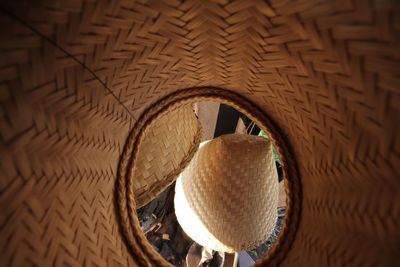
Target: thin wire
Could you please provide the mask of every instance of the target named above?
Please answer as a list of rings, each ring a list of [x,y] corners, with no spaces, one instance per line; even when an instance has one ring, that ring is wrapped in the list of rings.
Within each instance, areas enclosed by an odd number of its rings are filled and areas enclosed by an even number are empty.
[[[256,123],[253,121],[251,121],[247,127],[246,126],[246,130],[245,128],[247,134],[249,134],[249,130],[253,125],[254,124]]]
[[[69,57],[71,58],[87,71],[92,74],[95,79],[100,82],[103,86],[117,101],[128,113],[135,121],[135,118],[131,112],[122,102],[115,94],[97,75],[97,74],[88,67],[82,62],[58,44],[56,42],[39,31],[27,22],[16,15],[14,13],[7,9],[2,6],[0,9],[1,11],[13,19],[17,21],[29,29],[52,45],[59,49]]]

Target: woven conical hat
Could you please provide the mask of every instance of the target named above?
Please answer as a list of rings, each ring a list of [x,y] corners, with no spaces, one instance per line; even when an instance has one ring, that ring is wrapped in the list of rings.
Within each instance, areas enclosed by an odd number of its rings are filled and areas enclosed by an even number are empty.
[[[269,237],[275,225],[277,218],[278,192],[278,177],[270,142],[264,138],[242,134],[231,134],[222,136],[204,144],[178,179],[176,183],[175,206],[175,212],[179,223],[187,234],[199,244],[217,251],[231,252],[255,248]]]
[[[186,105],[165,114],[159,118],[148,128],[140,147],[136,168],[132,169],[133,173],[133,183],[137,206],[140,207],[146,204],[153,199],[167,187],[174,182],[178,175],[179,171],[184,168],[191,158],[199,145],[201,138],[201,128],[200,123],[195,115],[191,105]]]

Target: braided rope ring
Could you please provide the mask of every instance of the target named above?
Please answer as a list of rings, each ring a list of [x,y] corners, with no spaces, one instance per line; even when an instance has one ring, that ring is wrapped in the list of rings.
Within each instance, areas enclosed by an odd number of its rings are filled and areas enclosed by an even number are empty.
[[[133,258],[142,266],[172,266],[154,250],[142,231],[137,216],[135,198],[132,185],[133,175],[132,169],[136,161],[141,142],[148,128],[162,115],[185,104],[203,101],[217,101],[231,106],[244,114],[252,120],[264,131],[269,135],[281,159],[286,193],[286,212],[283,226],[278,238],[266,255],[256,262],[256,266],[278,266],[290,249],[296,234],[300,218],[301,206],[301,183],[296,162],[293,156],[288,142],[281,133],[277,126],[264,114],[262,110],[241,95],[223,89],[206,87],[196,87],[175,92],[159,100],[146,109],[135,124],[128,137],[119,162],[116,186],[116,199],[117,211],[122,234]]]

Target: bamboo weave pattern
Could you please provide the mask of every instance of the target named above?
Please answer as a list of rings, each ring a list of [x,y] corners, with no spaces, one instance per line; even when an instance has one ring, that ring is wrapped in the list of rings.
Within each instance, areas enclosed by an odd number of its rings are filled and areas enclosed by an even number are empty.
[[[1,265],[10,266],[90,265],[107,266],[135,266],[142,263],[140,258],[131,257],[119,231],[113,199],[118,162],[126,138],[141,112],[158,99],[177,90],[197,86],[214,86],[237,92],[257,104],[279,125],[292,147],[299,165],[303,193],[301,219],[295,240],[281,266],[396,266],[398,262],[400,231],[400,173],[399,106],[400,98],[399,11],[396,1],[288,1],[284,0],[218,1],[29,1],[17,0],[1,2],[0,27],[0,253]]]

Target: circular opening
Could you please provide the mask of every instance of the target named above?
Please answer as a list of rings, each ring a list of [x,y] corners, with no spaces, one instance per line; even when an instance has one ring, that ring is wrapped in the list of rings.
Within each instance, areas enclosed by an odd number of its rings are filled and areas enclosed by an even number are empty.
[[[141,227],[147,239],[161,256],[175,266],[197,266],[207,262],[211,266],[233,266],[234,262],[241,262],[243,266],[248,266],[263,256],[276,241],[283,223],[285,213],[286,199],[283,183],[283,175],[281,161],[275,148],[272,144],[272,150],[267,149],[269,154],[273,155],[273,163],[276,168],[276,174],[273,178],[277,180],[278,190],[278,199],[272,200],[277,202],[276,216],[272,221],[274,227],[272,231],[268,231],[268,239],[262,240],[260,245],[255,245],[248,249],[243,249],[238,253],[227,253],[211,250],[207,244],[203,246],[190,238],[179,224],[176,214],[177,204],[181,209],[184,217],[189,218],[187,209],[182,206],[186,201],[181,200],[174,205],[176,196],[175,191],[177,187],[175,182],[168,186],[157,196],[153,196],[153,200],[144,206],[140,207],[137,211]],[[169,113],[170,121],[174,121],[175,114],[180,114],[180,124],[175,122],[174,130],[179,131],[172,134],[175,138],[169,137],[170,131],[165,132],[163,137],[157,136],[161,141],[166,140],[170,143],[175,142],[177,146],[185,147],[185,138],[192,139],[193,131],[181,123],[188,119],[183,116],[188,112],[196,115],[202,127],[202,135],[200,148],[215,138],[229,134],[257,136],[266,140],[270,139],[267,134],[258,127],[254,122],[232,107],[216,102],[197,102],[191,105],[191,110],[180,108],[174,113]],[[253,186],[259,191],[263,189],[266,197],[271,193],[268,189],[255,186],[258,181],[252,176],[254,164],[239,162],[238,171],[249,169],[245,174],[237,177],[246,180],[235,191],[239,190],[243,187]],[[253,203],[247,207],[242,207],[242,212],[247,213],[250,222],[259,220],[260,215],[266,208],[256,211],[253,207],[259,203]],[[222,158],[214,154],[213,165],[217,159],[219,165],[229,162],[224,155]],[[248,153],[256,158],[260,158],[259,151],[253,147]],[[231,202],[244,193],[235,192],[231,198]],[[162,129],[165,121],[158,120],[154,123]],[[195,222],[191,222],[190,226],[193,231],[200,232],[200,229],[194,227]],[[251,226],[247,223],[243,231],[251,231]],[[273,205],[269,199],[263,199],[266,205]],[[223,209],[229,214],[234,213],[227,207]],[[214,194],[210,192],[206,194],[207,198],[212,198]],[[169,159],[157,159],[157,162],[164,162]],[[189,131],[187,135],[178,132],[180,131]],[[139,196],[135,196],[138,203],[141,195],[139,191]],[[170,145],[175,149],[175,153],[180,153],[175,146]],[[221,197],[217,196],[215,202],[221,201]],[[269,180],[262,178],[263,184]],[[232,220],[237,220],[236,216],[231,216]],[[237,201],[234,205],[239,205],[241,201]],[[155,128],[152,135],[159,130]],[[262,142],[255,137],[250,140],[256,140]],[[255,174],[260,176],[261,170]],[[178,197],[184,197],[182,192]],[[200,146],[196,142],[194,146]],[[169,165],[175,165],[172,161]],[[268,165],[263,162],[261,165]]]
[[[117,192],[117,198],[122,232],[133,255],[145,264],[165,266],[171,265],[157,253],[153,247],[147,240],[143,231],[147,226],[140,222],[137,216],[135,197],[133,190],[133,177],[134,169],[141,143],[146,132],[152,124],[156,123],[160,117],[184,105],[206,101],[216,101],[227,105],[236,109],[248,120],[247,125],[243,122],[242,131],[255,133],[255,129],[259,128],[258,134],[264,135],[271,139],[275,149],[276,157],[279,161],[281,172],[286,193],[285,214],[280,235],[270,248],[266,246],[258,252],[269,251],[256,263],[276,265],[284,258],[286,252],[289,248],[296,232],[300,207],[299,197],[300,189],[296,166],[287,144],[279,130],[263,112],[253,104],[242,97],[231,92],[219,89],[209,88],[196,88],[177,92],[162,99],[145,111],[132,130],[128,138],[120,163]],[[234,130],[240,131],[240,127]],[[169,238],[165,236],[161,238]]]

